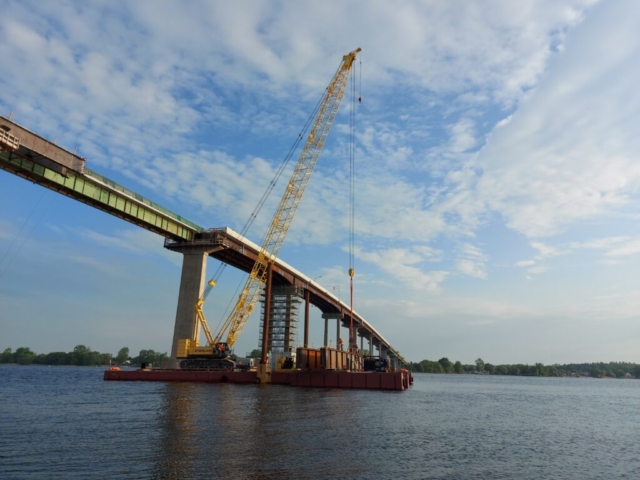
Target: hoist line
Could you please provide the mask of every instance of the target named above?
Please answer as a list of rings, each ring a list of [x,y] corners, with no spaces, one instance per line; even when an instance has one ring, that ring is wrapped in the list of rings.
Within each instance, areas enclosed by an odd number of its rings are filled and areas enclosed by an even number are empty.
[[[353,281],[355,272],[354,265],[355,233],[354,235],[355,225],[355,138],[356,116],[356,80],[354,71],[352,76],[351,89],[351,104],[350,127],[349,150],[350,175],[349,202],[349,266],[350,288],[350,313],[349,346],[350,349],[357,348],[357,343],[355,340],[353,314],[354,307],[353,305],[354,285]],[[361,102],[361,96],[357,99]]]
[[[273,178],[266,189],[257,205],[252,212],[239,235],[245,236],[270,195],[300,144],[306,136],[308,131],[317,115],[320,108],[326,92],[329,87],[328,86],[320,97],[295,140],[280,165]],[[220,327],[226,318],[228,312],[238,297],[238,293],[245,282],[244,278],[241,278],[234,293],[231,297],[227,305],[216,326],[215,331],[219,331]],[[221,262],[216,271],[213,278],[214,285],[208,282],[203,293],[204,301],[228,264]],[[339,65],[334,75],[340,70],[341,65]],[[264,245],[264,239],[269,231],[266,232],[262,242]]]
[[[309,128],[312,121],[320,106],[323,97],[321,97],[292,145],[277,170],[273,178],[263,193],[258,203],[250,215],[240,232],[240,236],[245,236],[251,227],[286,168]],[[228,264],[221,262],[211,279],[216,283]],[[202,298],[205,300],[214,286],[207,282]]]

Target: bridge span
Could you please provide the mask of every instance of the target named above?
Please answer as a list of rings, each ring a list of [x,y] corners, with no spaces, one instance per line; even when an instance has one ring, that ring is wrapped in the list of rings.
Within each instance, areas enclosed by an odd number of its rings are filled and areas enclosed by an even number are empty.
[[[196,234],[192,241],[165,240],[165,247],[171,250],[178,251],[186,255],[199,255],[203,260],[189,262],[186,258],[183,267],[183,277],[198,278],[197,270],[186,274],[185,269],[198,270],[206,265],[205,254],[241,270],[249,273],[258,256],[259,246],[230,228],[217,228]],[[321,311],[325,320],[325,339],[327,338],[328,320],[333,319],[343,323],[344,328],[349,328],[351,323],[350,306],[317,283],[282,260],[277,257],[273,269],[273,284],[300,287],[305,300],[305,321],[304,346],[308,347],[308,304],[313,305]],[[400,353],[369,323],[361,315],[354,311],[353,316],[354,330],[361,339],[361,348],[365,339],[369,342],[369,352],[373,351],[372,347],[377,348],[379,352],[395,357],[404,365],[408,364]],[[190,294],[181,288],[181,297],[186,299],[184,307],[179,304],[174,341],[186,334],[196,335],[197,325],[191,325],[190,320],[193,315],[193,306],[202,293],[194,291]],[[184,314],[184,330],[178,331],[181,315]],[[202,282],[200,288],[205,287]],[[181,308],[186,309],[182,313]]]
[[[177,338],[197,338],[200,330],[192,308],[204,290],[207,256],[213,257],[246,272],[250,272],[260,247],[230,228],[205,229],[107,178],[87,169],[85,159],[28,130],[7,118],[0,116],[0,168],[21,177],[165,237],[165,247],[183,254],[183,266],[171,357],[175,358]],[[299,287],[305,299],[305,314],[304,345],[308,346],[309,305],[314,305],[322,312],[325,319],[325,344],[327,340],[328,319],[336,319],[349,329],[351,321],[350,307],[323,287],[277,257],[273,269],[273,284]],[[353,312],[353,325],[363,347],[363,340],[367,339],[371,353],[374,347],[381,353],[395,358],[402,365],[408,364],[398,351],[369,323],[359,313]]]

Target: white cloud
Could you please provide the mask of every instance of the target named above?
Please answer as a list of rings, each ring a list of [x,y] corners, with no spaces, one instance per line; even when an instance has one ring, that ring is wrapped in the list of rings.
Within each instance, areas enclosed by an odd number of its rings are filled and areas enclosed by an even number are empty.
[[[549,236],[564,230],[570,225],[582,220],[600,216],[629,204],[631,195],[640,184],[640,163],[636,160],[640,145],[637,129],[640,124],[640,100],[633,93],[633,85],[640,83],[640,67],[634,59],[640,55],[640,50],[634,18],[640,8],[635,2],[605,3],[594,8],[581,26],[566,40],[566,49],[551,60],[546,74],[540,83],[522,103],[508,124],[493,131],[478,157],[484,172],[478,184],[479,195],[491,209],[499,211],[505,216],[510,227],[532,237]]]
[[[626,242],[618,247],[612,249],[604,254],[608,257],[615,257],[633,255],[640,253],[640,238],[636,238]]]
[[[523,267],[530,266],[535,264],[535,261],[533,260],[527,260],[523,261],[520,261],[516,262],[515,266],[519,267]]]
[[[485,279],[487,278],[486,263],[488,259],[486,255],[481,252],[478,248],[470,244],[463,244],[460,250],[458,260],[456,264],[456,267],[458,271],[466,275],[478,278]]]
[[[549,266],[545,265],[538,265],[526,270],[530,274],[538,274],[543,273],[549,271]]]
[[[419,265],[426,260],[424,257],[415,252],[411,252],[405,249],[397,248],[385,250],[379,250],[375,252],[367,252],[362,250],[356,251],[356,256],[360,259],[378,266],[380,269],[401,282],[410,289],[423,291],[431,293],[435,293],[440,291],[440,284],[448,277],[448,272],[444,271],[423,271]]]
[[[618,236],[614,237],[609,237],[586,241],[584,242],[572,242],[570,246],[573,249],[606,249],[610,248],[615,245],[630,240],[630,236]]]
[[[432,262],[438,262],[442,261],[444,252],[441,250],[433,248],[427,245],[417,245],[413,247],[413,251],[414,251],[424,257],[427,261]]]
[[[540,252],[536,257],[536,259],[542,259],[554,257],[563,254],[559,250],[552,246],[546,245],[541,242],[532,242],[529,244]]]
[[[561,250],[557,248],[538,241],[531,241],[530,246],[538,251],[538,253],[532,260],[525,260],[516,262],[515,267],[533,267],[528,269],[526,278],[530,280],[532,275],[543,273],[550,269],[549,265],[535,265],[538,263],[554,257],[571,253],[571,250]]]

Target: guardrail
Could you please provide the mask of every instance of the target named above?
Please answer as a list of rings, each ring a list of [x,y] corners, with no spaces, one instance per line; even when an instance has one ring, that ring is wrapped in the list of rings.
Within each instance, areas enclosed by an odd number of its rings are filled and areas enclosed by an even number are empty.
[[[11,150],[18,150],[20,143],[19,139],[15,136],[0,128],[0,147]]]

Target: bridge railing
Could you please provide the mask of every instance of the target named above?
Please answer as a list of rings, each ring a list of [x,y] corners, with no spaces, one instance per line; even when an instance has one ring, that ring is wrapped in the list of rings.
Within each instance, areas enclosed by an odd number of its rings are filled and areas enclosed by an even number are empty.
[[[115,190],[135,199],[139,202],[147,205],[158,211],[187,225],[197,232],[203,231],[203,228],[165,208],[126,188],[107,178],[85,167],[84,172],[85,176],[95,179]]]

